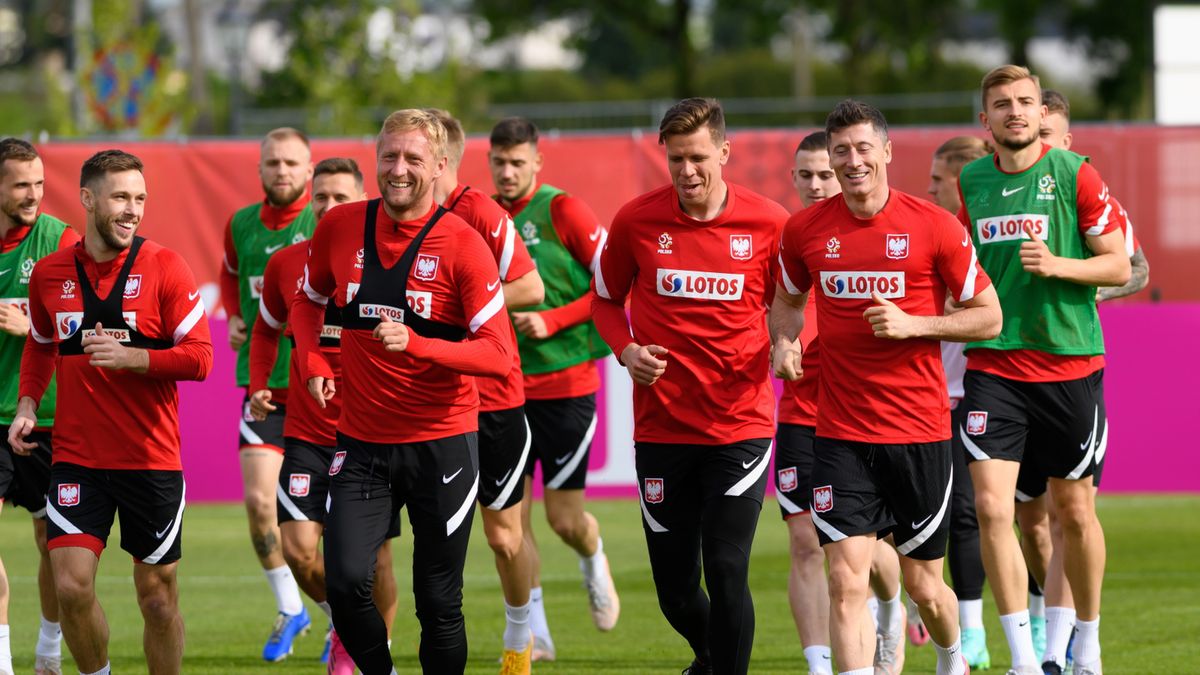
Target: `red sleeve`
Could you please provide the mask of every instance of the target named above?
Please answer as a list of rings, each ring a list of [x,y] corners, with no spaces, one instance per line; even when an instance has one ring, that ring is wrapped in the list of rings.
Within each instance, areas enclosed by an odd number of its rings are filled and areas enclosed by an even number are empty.
[[[22,356],[19,379],[19,398],[28,396],[40,405],[41,400],[54,374],[57,354],[57,348],[54,342],[54,324],[41,300],[39,272],[40,266],[35,266],[30,278],[28,307],[30,326]]]
[[[971,227],[970,219],[965,205],[966,203],[963,197],[962,187],[960,182],[957,188],[959,198],[961,206],[956,215],[962,226],[970,232],[972,228]]]
[[[630,225],[626,215],[626,208],[622,208],[614,218],[610,234],[604,245],[593,277],[592,316],[599,332],[614,354],[619,356],[626,346],[634,342],[625,308],[625,301],[638,271],[636,262],[630,246]]]
[[[803,210],[791,216],[784,226],[779,248],[779,259],[780,281],[789,294],[798,295],[808,291],[812,285],[811,275],[802,257],[802,249],[800,233],[804,226],[805,214]]]
[[[947,288],[958,302],[967,302],[991,284],[990,279],[979,264],[974,246],[969,233],[964,231],[954,219],[943,217],[944,210],[936,213],[935,227],[931,230],[938,240],[934,243],[934,249],[937,253],[935,263],[939,275],[946,284]]]
[[[590,292],[569,303],[560,307],[539,311],[544,321],[549,334],[553,335],[563,329],[583,323],[591,318],[592,296]]]
[[[175,346],[164,350],[150,350],[147,376],[162,379],[203,381],[212,368],[212,345],[203,303],[191,270],[180,255],[164,248],[154,260],[163,281],[159,288],[159,303],[161,320],[166,330],[170,330]]]
[[[502,376],[510,372],[513,356],[506,323],[508,319],[505,309],[503,291],[500,287],[498,271],[490,252],[482,241],[473,235],[459,237],[453,272],[461,300],[465,317],[469,317],[468,336],[466,342],[455,342],[423,337],[411,331],[407,351],[412,357],[434,362],[459,373],[478,376]]]
[[[269,259],[264,272],[264,288],[260,297],[259,320],[255,321],[250,339],[249,374],[249,392],[255,392],[268,387],[269,378],[277,360],[280,337],[288,316],[288,302],[292,299],[284,297],[280,281],[283,264],[289,256],[275,255]]]
[[[301,289],[297,291],[291,302],[289,316],[296,345],[301,372],[306,381],[314,377],[334,378],[333,371],[320,349],[319,338],[324,321],[324,315],[327,303],[333,301],[332,297],[336,289],[336,281],[331,268],[331,248],[337,223],[324,217],[317,227],[311,240]]]
[[[68,226],[63,232],[58,243],[58,249],[64,249],[73,246],[82,239],[79,235],[72,227]]]
[[[1141,248],[1141,244],[1136,237],[1131,219],[1121,203],[1114,197],[1110,196],[1110,201],[1113,207],[1112,212],[1116,228],[1122,232],[1124,239],[1124,243],[1126,254],[1131,257]]]
[[[593,211],[579,198],[566,194],[560,194],[553,199],[551,205],[551,215],[554,226],[560,240],[573,258],[593,274],[608,235],[607,231],[600,223]]]
[[[480,221],[473,223],[464,216],[467,221],[479,230],[492,254],[498,268],[502,282],[510,282],[535,269],[533,262],[522,240],[517,236],[512,218],[499,204],[477,191],[472,190],[468,197],[472,197],[472,220]]]
[[[1076,183],[1076,203],[1079,232],[1089,236],[1098,236],[1114,231],[1118,228],[1118,224],[1112,216],[1113,206],[1108,189],[1098,172],[1088,161],[1080,165]]]
[[[228,316],[240,316],[241,312],[240,297],[240,290],[238,274],[238,261],[232,233],[232,216],[226,225],[223,240],[224,252],[219,277],[219,281],[222,304]]]

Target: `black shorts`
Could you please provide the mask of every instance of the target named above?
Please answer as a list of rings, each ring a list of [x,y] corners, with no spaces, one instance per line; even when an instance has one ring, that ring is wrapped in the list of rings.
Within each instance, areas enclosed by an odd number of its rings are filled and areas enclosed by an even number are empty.
[[[1020,462],[1027,472],[1026,485],[1037,476],[1078,480],[1094,474],[1098,457],[1103,458],[1107,446],[1108,432],[1103,390],[1103,369],[1085,377],[1061,382],[1021,382],[978,371],[967,371],[964,381],[965,397],[960,405],[965,409],[966,421],[955,430],[968,451],[969,461],[1000,459]]]
[[[478,447],[480,472],[479,504],[485,508],[496,511],[504,510],[520,503],[524,497],[525,470],[531,447],[531,432],[523,410],[520,406],[512,409],[479,413]]]
[[[525,412],[531,432],[532,441],[530,461],[526,463],[526,475],[533,476],[536,463],[541,462],[543,483],[549,489],[585,489],[590,449],[597,424],[596,403],[595,393],[573,398],[539,400],[531,399],[526,401]]]
[[[37,445],[28,456],[17,455],[8,448],[0,449],[0,501],[4,501],[26,509],[36,518],[44,519],[50,477],[51,457],[51,431],[35,431],[26,436],[26,441]]]
[[[242,415],[239,425],[239,450],[250,448],[260,448],[269,449],[284,454],[285,443],[284,434],[284,425],[286,414],[286,405],[277,404],[277,409],[269,413],[264,421],[256,421],[251,414],[248,395],[243,401]]]
[[[746,497],[761,505],[764,498],[772,444],[770,438],[749,440],[723,445],[702,445],[635,442],[635,463],[644,527],[650,533],[693,529],[697,527],[705,502],[724,497]]]
[[[52,466],[47,511],[49,548],[78,547],[90,549],[98,556],[105,546],[115,517],[120,516],[121,547],[141,563],[166,565],[181,558],[182,523],[185,501],[185,484],[182,471],[93,469],[60,461]]]
[[[952,488],[951,441],[910,444],[872,444],[817,437],[816,456],[812,478],[812,518],[822,545],[854,536],[876,534],[879,538],[892,533],[898,552],[913,559],[932,560],[944,558],[950,521],[948,511]]]
[[[805,513],[810,510],[811,482],[815,445],[815,428],[811,426],[779,423],[776,436],[775,479],[776,494],[783,519]]]
[[[285,441],[285,452],[277,489],[277,519],[280,524],[295,521],[308,521],[323,523],[327,512],[330,477],[329,471],[335,452],[334,446],[324,446],[300,439],[287,437]],[[387,537],[394,538],[400,536],[400,520],[397,512]]]

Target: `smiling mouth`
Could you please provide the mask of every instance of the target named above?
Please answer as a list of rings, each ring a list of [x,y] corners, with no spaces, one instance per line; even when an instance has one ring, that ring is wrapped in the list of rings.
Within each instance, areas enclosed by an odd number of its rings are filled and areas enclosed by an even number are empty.
[[[387,181],[387,184],[390,188],[399,190],[411,188],[413,186],[413,182],[409,181]]]

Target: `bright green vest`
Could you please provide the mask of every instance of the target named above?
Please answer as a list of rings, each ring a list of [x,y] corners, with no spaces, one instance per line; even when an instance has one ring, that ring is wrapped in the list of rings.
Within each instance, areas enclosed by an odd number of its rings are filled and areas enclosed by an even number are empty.
[[[1103,337],[1095,300],[1096,287],[1040,277],[1023,270],[1018,256],[1024,229],[1029,226],[1055,256],[1084,259],[1092,255],[1078,226],[1076,179],[1084,157],[1065,150],[1052,149],[1035,164],[1018,174],[1005,174],[997,168],[991,155],[964,166],[959,181],[979,261],[997,289],[1003,312],[1003,329],[993,340],[968,343],[966,349],[985,348],[1004,350],[1029,349],[1061,355],[1095,355],[1104,353]]]
[[[0,304],[18,304],[28,314],[29,280],[36,262],[57,250],[62,236],[68,225],[62,221],[43,213],[39,217],[24,240],[13,250],[0,254]],[[15,414],[18,396],[20,364],[26,339],[0,331],[0,400],[0,424],[11,425]],[[52,378],[37,411],[37,426],[48,427],[53,425],[56,402],[56,381]]]
[[[592,276],[589,270],[574,259],[559,238],[552,223],[551,202],[562,190],[543,184],[537,190],[525,208],[513,217],[516,230],[521,235],[543,281],[545,289],[544,302],[529,309],[544,310],[564,306],[589,292]],[[559,371],[586,361],[604,357],[610,352],[591,320],[584,323],[567,328],[546,339],[535,339],[517,333],[523,373],[539,374]]]
[[[310,239],[317,223],[310,205],[305,207],[288,226],[277,230],[268,229],[260,219],[261,204],[253,204],[236,211],[231,222],[233,241],[238,259],[239,292],[241,314],[246,323],[247,337],[251,332],[258,316],[264,270],[271,255],[288,245]],[[291,346],[288,341],[280,341],[279,352],[268,382],[269,388],[287,388]],[[248,338],[238,351],[236,374],[237,386],[248,386],[250,342]]]

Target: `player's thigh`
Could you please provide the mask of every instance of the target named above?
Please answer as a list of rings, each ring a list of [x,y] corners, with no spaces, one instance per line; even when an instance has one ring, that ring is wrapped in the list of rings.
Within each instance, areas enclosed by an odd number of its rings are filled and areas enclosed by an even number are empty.
[[[289,520],[280,523],[280,535],[283,553],[288,561],[307,560],[320,555],[319,545],[324,529],[323,523],[307,520]]]
[[[935,560],[944,557],[949,529],[949,509],[953,489],[951,443],[947,440],[937,442],[881,446],[879,453],[886,453],[891,479],[886,500],[895,520],[891,533],[899,554],[919,560]]]
[[[808,426],[780,423],[777,431],[775,447],[775,477],[776,497],[780,507],[781,517],[787,520],[796,515],[807,513],[810,507],[812,483],[812,471],[815,454],[815,428]]]
[[[706,534],[714,531],[713,525],[728,532],[728,536],[736,540],[746,536],[752,538],[764,499],[774,439],[761,438],[707,447],[707,456],[701,465],[702,526]],[[736,505],[732,500],[748,500],[756,506],[750,510]]]
[[[275,489],[283,462],[284,456],[282,452],[277,452],[269,448],[261,447],[243,448],[239,455],[239,460],[243,481],[243,486],[247,502],[255,498],[260,502],[274,504]]]
[[[186,487],[182,471],[145,470],[110,471],[121,531],[121,547],[138,561],[148,565],[168,565],[181,559],[184,511],[186,499]]]
[[[301,439],[288,437],[285,441],[285,452],[276,484],[277,518],[280,524],[293,521],[311,521],[320,526],[324,521],[329,489],[329,470],[335,450],[333,446],[323,446]]]
[[[965,395],[958,407],[961,411],[960,422],[951,430],[966,450],[968,462],[995,460],[1023,461],[1030,424],[1029,405],[1023,383],[978,371],[968,371],[964,378]]]
[[[1028,451],[1035,452],[1048,477],[1072,480],[1090,478],[1094,474],[1098,457],[1106,455],[1108,435],[1108,425],[1103,395],[1103,370],[1086,377],[1068,381],[1048,383],[1034,383],[1030,385],[1031,395],[1036,397],[1038,410],[1031,433]]]
[[[98,558],[106,545],[116,514],[117,506],[104,470],[98,470],[60,461],[52,466],[49,489],[50,493],[46,503],[47,515],[47,545],[51,552],[60,548],[76,548],[85,550]]]
[[[817,436],[811,494],[812,518],[822,546],[860,535],[871,535],[889,529],[894,521],[884,502],[882,490],[868,462],[871,448],[867,444],[826,438]]]
[[[407,507],[414,538],[428,541],[446,541],[470,530],[472,512],[478,492],[479,475],[477,433],[471,432],[429,441],[399,445],[393,455],[393,482]]]
[[[670,533],[698,537],[703,499],[702,472],[706,449],[702,446],[643,442],[635,442],[635,469],[638,481],[640,504],[647,537]]]
[[[478,450],[480,474],[479,503],[487,510],[495,512],[506,510],[520,503],[524,496],[525,468],[529,461],[531,442],[531,433],[522,406],[508,410],[481,412],[479,416]]]
[[[598,420],[595,393],[584,396],[560,399],[527,401],[525,407],[532,435],[533,455],[541,462],[544,486],[551,489],[581,490],[585,487],[589,455]]]

